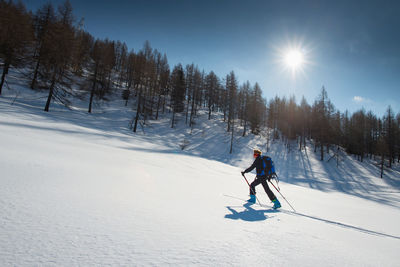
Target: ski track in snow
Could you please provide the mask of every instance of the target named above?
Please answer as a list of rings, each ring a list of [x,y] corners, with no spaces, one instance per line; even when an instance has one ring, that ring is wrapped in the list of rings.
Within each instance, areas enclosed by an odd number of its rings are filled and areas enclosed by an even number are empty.
[[[256,203],[254,204],[247,203],[243,205],[248,211],[252,211],[259,216],[263,216],[262,213],[276,213],[281,212],[294,215],[296,216],[300,216],[319,221],[338,226],[346,228],[355,230],[369,234],[398,239],[400,239],[400,236],[396,236],[384,233],[378,232],[347,224],[335,221],[325,219],[314,216],[301,213],[294,211],[292,211],[281,208],[277,210],[273,210],[271,206]],[[233,212],[233,215],[226,215],[227,218],[241,217],[236,211],[232,209],[232,206],[227,206],[228,209]],[[224,196],[240,200],[246,202],[246,200],[242,198],[237,197],[225,194],[222,195]],[[252,205],[261,207],[268,208],[267,210],[260,210],[251,208]]]

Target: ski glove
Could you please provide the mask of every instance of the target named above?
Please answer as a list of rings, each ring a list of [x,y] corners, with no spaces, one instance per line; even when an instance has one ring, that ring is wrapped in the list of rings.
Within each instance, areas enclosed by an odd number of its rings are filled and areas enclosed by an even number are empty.
[[[243,170],[241,173],[243,177],[245,173],[245,172]]]

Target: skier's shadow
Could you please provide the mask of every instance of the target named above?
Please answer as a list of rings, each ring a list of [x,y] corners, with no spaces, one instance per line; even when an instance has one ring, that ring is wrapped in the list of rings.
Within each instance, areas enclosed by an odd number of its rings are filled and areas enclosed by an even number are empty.
[[[226,213],[225,218],[236,220],[240,219],[246,221],[260,221],[268,219],[268,216],[264,213],[268,213],[275,212],[270,209],[257,210],[251,207],[254,204],[250,203],[246,203],[242,206],[246,209],[238,212],[230,206],[227,206],[227,208],[231,213],[232,214],[227,214]]]

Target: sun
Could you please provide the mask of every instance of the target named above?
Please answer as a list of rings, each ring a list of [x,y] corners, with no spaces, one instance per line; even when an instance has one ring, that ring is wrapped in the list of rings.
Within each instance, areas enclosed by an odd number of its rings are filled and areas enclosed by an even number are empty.
[[[304,55],[301,51],[296,49],[292,49],[292,50],[287,51],[285,55],[284,56],[284,61],[287,67],[288,67],[293,71],[298,70],[296,69],[301,68],[304,63]]]
[[[280,66],[282,71],[291,73],[291,77],[294,78],[306,75],[307,70],[311,63],[309,58],[310,54],[310,49],[305,46],[301,44],[294,45],[292,44],[285,47],[281,47],[276,50],[277,62]]]
[[[270,50],[272,62],[273,62],[277,70],[284,76],[281,77],[290,78],[293,80],[303,79],[307,77],[312,67],[316,65],[313,59],[313,55],[316,48],[315,44],[304,39],[299,37],[295,38],[296,37],[291,38],[287,37],[286,40],[281,40],[271,45],[272,49]]]

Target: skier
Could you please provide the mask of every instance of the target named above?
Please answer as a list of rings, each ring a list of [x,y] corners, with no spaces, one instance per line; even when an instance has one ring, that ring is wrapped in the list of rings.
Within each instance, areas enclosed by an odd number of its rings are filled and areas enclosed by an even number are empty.
[[[257,149],[253,149],[254,155],[253,155],[255,159],[253,163],[250,167],[240,173],[243,175],[246,173],[251,172],[255,167],[257,175],[255,179],[250,185],[250,200],[249,198],[248,202],[255,203],[256,201],[255,193],[256,195],[255,187],[261,183],[270,200],[274,203],[273,209],[277,209],[281,207],[281,205],[279,201],[269,187],[267,183],[267,179],[269,180],[271,179],[271,175],[265,172],[270,170],[266,170],[266,164],[264,158],[261,156],[262,152]]]

